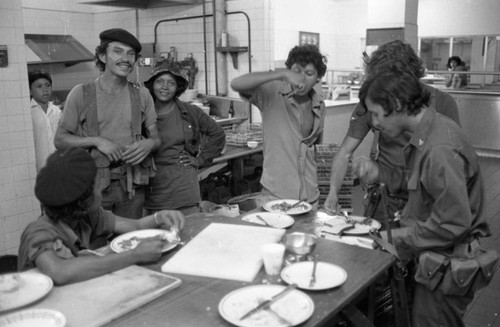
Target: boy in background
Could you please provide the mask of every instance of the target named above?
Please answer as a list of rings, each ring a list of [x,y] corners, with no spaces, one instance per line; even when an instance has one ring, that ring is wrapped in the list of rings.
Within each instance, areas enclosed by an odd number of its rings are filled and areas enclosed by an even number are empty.
[[[36,170],[38,173],[44,165],[48,156],[56,150],[54,143],[54,138],[60,118],[62,113],[60,109],[50,101],[52,97],[52,80],[50,75],[46,72],[39,70],[33,70],[28,73],[30,92],[31,99],[30,104],[33,129],[34,142],[35,148]]]

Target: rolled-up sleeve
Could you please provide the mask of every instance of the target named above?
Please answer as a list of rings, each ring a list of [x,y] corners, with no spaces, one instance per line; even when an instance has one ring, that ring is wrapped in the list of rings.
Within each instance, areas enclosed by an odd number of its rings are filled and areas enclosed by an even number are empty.
[[[26,228],[21,237],[21,242],[19,250],[18,265],[19,270],[27,270],[36,267],[35,261],[40,254],[46,251],[53,251],[58,256],[64,258],[69,258],[74,257],[70,249],[65,246],[58,234],[57,230],[49,227],[46,225],[42,225],[34,222]]]

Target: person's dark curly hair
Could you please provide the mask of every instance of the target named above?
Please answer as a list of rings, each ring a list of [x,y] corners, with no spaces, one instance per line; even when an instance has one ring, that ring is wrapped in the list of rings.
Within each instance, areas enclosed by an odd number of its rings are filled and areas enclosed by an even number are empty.
[[[455,61],[457,64],[457,66],[461,66],[463,63],[460,57],[458,56],[452,56],[448,59],[447,66],[449,68],[451,68],[451,65],[450,65],[452,61]]]
[[[430,92],[423,88],[422,84],[419,79],[407,72],[399,71],[388,71],[372,75],[363,83],[359,92],[359,98],[362,106],[366,109],[366,101],[368,98],[372,102],[381,106],[385,112],[385,116],[389,116],[394,112],[400,112],[405,111],[410,115],[417,115],[423,107],[428,106],[430,101]]]
[[[94,59],[96,67],[102,72],[106,71],[105,70],[105,63],[100,60],[99,56],[103,54],[105,55],[107,50],[108,46],[112,41],[105,41],[96,47]],[[136,52],[135,57],[135,61],[137,61],[140,55],[140,54]]]
[[[395,41],[388,42],[382,45],[368,57],[364,59],[365,72],[368,76],[386,71],[398,71],[410,73],[415,77],[418,78],[425,76],[425,70],[422,61],[418,56],[410,45],[400,40],[393,40]]]
[[[61,206],[49,206],[42,203],[42,208],[45,213],[51,220],[55,222],[62,221],[66,223],[82,219],[87,217],[88,211],[94,200],[94,182],[88,189],[76,200],[71,203]]]
[[[288,57],[284,65],[289,69],[295,64],[299,64],[301,66],[305,66],[311,63],[316,69],[320,78],[324,76],[326,72],[327,66],[327,60],[326,56],[322,55],[319,50],[317,46],[313,45],[304,45],[300,46],[296,46],[289,51]]]

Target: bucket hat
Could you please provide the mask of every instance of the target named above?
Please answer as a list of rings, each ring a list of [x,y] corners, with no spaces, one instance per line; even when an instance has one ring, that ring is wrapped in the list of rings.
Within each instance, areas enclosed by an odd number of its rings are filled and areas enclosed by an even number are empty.
[[[188,87],[188,79],[186,75],[182,73],[179,67],[178,63],[170,61],[166,59],[161,61],[156,64],[151,76],[148,80],[143,83],[148,88],[152,90],[154,81],[158,77],[163,74],[168,73],[175,77],[177,84],[177,88],[176,95],[177,97],[185,91]]]

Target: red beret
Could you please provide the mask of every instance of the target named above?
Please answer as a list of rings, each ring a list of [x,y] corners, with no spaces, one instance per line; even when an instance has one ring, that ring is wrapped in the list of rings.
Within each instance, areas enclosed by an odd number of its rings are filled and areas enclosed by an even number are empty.
[[[47,159],[46,165],[41,169],[36,178],[35,191],[36,196],[42,204],[49,206],[61,206],[69,204],[75,201],[85,193],[92,184],[95,178],[97,170],[95,163],[87,151],[81,148],[70,148],[65,150],[58,150],[50,155]]]
[[[138,53],[142,50],[142,46],[135,36],[123,29],[119,28],[109,29],[104,31],[100,33],[99,38],[100,36],[101,43],[108,41],[115,41],[120,42],[126,44],[130,46]]]

